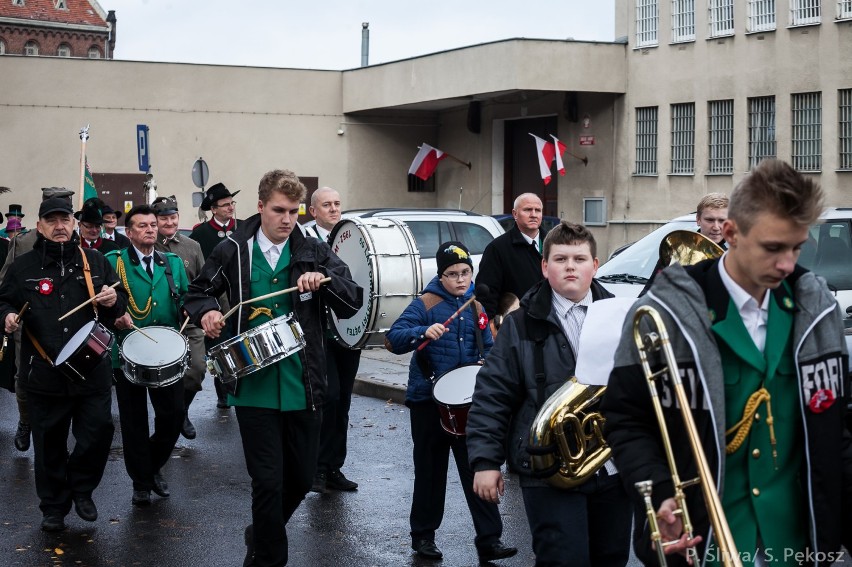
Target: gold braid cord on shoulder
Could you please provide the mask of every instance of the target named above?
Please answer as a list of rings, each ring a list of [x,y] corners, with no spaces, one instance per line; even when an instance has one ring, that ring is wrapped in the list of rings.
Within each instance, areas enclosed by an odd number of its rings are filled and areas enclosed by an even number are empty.
[[[144,319],[150,314],[152,306],[152,295],[149,295],[147,302],[144,308],[140,309],[134,298],[133,293],[130,288],[123,260],[120,255],[117,256],[116,269],[117,274],[121,280],[124,287],[128,294],[129,299],[128,306],[128,312],[133,319],[140,320]]]

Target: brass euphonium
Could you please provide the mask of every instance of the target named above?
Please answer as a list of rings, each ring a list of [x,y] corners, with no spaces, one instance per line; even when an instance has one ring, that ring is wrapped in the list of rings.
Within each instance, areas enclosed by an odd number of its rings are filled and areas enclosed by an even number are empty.
[[[545,478],[554,487],[568,489],[584,484],[610,457],[611,451],[603,436],[604,417],[596,410],[606,387],[598,385],[586,385],[580,383],[573,377],[551,395],[540,409],[530,428],[528,452],[531,456],[532,473]]]
[[[666,327],[658,311],[650,306],[641,306],[636,311],[633,321],[633,334],[649,389],[673,483],[677,508],[675,512],[682,520],[684,533],[693,539],[693,527],[686,503],[684,488],[698,484],[700,485],[718,549],[718,557],[723,565],[733,567],[742,566],[707,459],[700,441],[675,356]],[[666,423],[658,393],[656,379],[668,374],[680,410],[698,472],[698,478],[682,481],[678,472]],[[652,481],[636,482],[636,487],[644,498],[651,535],[661,567],[667,564],[663,548],[675,542],[664,542],[660,533],[656,515],[651,499]],[[659,371],[652,371],[648,355],[657,351],[661,352],[661,357],[665,364]],[[693,565],[700,565],[694,546],[687,551]],[[651,330],[643,335],[640,327],[644,318],[649,319]]]

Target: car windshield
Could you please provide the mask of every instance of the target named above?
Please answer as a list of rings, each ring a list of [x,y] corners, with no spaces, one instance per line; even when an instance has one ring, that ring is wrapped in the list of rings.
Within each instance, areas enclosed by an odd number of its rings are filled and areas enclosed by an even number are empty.
[[[825,278],[830,288],[838,290],[847,290],[852,289],[852,231],[849,219],[827,220],[810,228],[808,241],[803,245],[798,263],[803,267],[808,269]]]
[[[663,238],[672,231],[680,229],[693,230],[698,228],[694,222],[675,222],[668,223],[652,232],[632,245],[623,252],[608,261],[600,267],[597,273],[597,278],[606,281],[607,277],[613,277],[617,276],[621,279],[628,277],[649,279],[659,258],[659,245]]]

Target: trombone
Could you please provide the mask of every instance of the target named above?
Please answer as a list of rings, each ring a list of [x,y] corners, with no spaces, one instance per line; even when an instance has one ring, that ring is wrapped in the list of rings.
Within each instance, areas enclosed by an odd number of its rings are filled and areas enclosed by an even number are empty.
[[[638,349],[641,363],[649,388],[675,490],[674,498],[677,506],[675,513],[681,517],[683,528],[689,539],[693,539],[693,526],[687,509],[684,488],[700,484],[717,545],[721,563],[727,567],[743,567],[734,542],[708,462],[700,441],[666,327],[658,311],[650,306],[641,306],[636,311],[633,321],[633,336]],[[669,375],[681,412],[693,455],[697,463],[698,478],[682,481],[677,469],[672,448],[655,381],[665,374]],[[663,541],[651,499],[652,481],[636,482],[636,486],[644,500],[652,538],[661,567],[667,565],[663,549],[675,543]],[[648,354],[659,350],[666,364],[662,369],[652,372],[648,359]],[[687,550],[687,557],[695,565],[699,564],[696,549],[690,546]],[[645,318],[650,319],[652,330],[643,335],[639,327]]]

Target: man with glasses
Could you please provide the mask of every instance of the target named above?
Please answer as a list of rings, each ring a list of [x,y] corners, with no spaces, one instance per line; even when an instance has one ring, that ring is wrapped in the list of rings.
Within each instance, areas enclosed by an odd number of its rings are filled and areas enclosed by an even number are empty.
[[[113,250],[119,250],[120,246],[116,242],[102,238],[101,233],[103,222],[102,208],[104,204],[99,198],[95,197],[87,200],[83,205],[82,209],[73,215],[79,220],[79,230],[82,247],[87,248],[94,249],[104,254]]]
[[[101,202],[102,207],[101,210],[103,221],[103,227],[102,238],[116,243],[120,249],[128,248],[131,244],[129,239],[123,234],[117,231],[116,228],[118,219],[122,216],[122,212],[114,210],[107,204]]]

